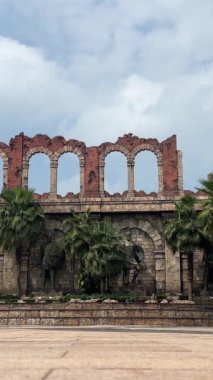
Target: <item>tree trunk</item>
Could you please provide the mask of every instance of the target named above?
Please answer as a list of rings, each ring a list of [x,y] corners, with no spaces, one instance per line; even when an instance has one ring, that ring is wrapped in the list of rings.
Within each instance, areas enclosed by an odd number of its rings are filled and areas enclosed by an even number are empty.
[[[17,280],[16,278],[17,284],[17,297],[20,298],[21,296],[21,247],[18,247],[16,250],[16,254],[17,270]]]
[[[205,257],[204,269],[203,282],[203,291],[207,291],[208,289],[208,272],[209,268],[208,266],[207,257]]]
[[[189,253],[187,256],[188,264],[188,300],[192,301],[193,299],[193,253]]]
[[[110,288],[110,278],[111,277],[107,276],[107,293],[111,294],[109,293],[111,293]]]
[[[27,261],[26,266],[27,264],[27,269],[26,278],[27,276],[26,285],[26,292],[25,293],[27,297],[29,294],[29,254],[27,257]]]
[[[29,270],[29,264],[31,253],[31,249],[30,247],[27,253],[27,264],[26,262],[27,267],[27,271],[26,276],[27,276],[26,285],[26,294],[28,297],[29,293],[29,273],[30,275]]]
[[[74,256],[71,260],[71,292],[75,294],[75,258]]]
[[[103,277],[101,277],[100,288],[101,294],[105,293],[105,278]]]

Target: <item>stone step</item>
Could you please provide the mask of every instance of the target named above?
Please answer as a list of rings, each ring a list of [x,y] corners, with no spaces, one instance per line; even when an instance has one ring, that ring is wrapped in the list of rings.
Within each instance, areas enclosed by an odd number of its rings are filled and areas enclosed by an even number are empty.
[[[204,326],[208,327],[213,326],[213,310],[207,305],[183,304],[131,304],[119,303],[113,304],[109,303],[97,303],[79,302],[81,303],[49,304],[0,304],[0,325],[37,325],[60,326],[77,326],[100,325],[132,325],[155,326]]]
[[[0,310],[0,318],[4,318],[5,316],[9,318],[15,318],[19,317],[24,318],[37,318],[50,317],[63,318],[74,317],[97,318],[114,318],[112,317],[121,318],[157,318],[203,318],[210,315],[211,313],[203,311],[197,310],[159,310],[151,309],[147,310],[139,309],[88,309],[64,309],[60,310],[54,309],[39,310],[33,309],[34,310],[27,309]]]

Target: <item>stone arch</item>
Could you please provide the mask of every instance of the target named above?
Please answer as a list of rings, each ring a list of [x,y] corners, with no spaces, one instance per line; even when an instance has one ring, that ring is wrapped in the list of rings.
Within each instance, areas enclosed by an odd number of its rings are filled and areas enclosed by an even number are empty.
[[[52,193],[52,168],[54,167],[55,157],[54,159],[54,154],[48,149],[42,146],[38,147],[35,147],[30,149],[25,155],[23,159],[22,166],[22,186],[26,188],[28,187],[29,168],[29,164],[31,157],[37,154],[42,153],[46,155],[50,158],[50,168],[51,166],[50,173],[50,193]]]
[[[163,191],[163,182],[164,184],[163,177],[163,154],[156,146],[146,143],[138,145],[132,152],[132,156],[133,160],[134,161],[137,154],[143,151],[150,151],[154,153],[157,159],[158,173],[158,191],[160,195]]]
[[[141,221],[143,220],[139,221],[138,228],[149,235],[153,241],[155,248],[156,251],[162,250],[163,248],[163,242],[162,238],[157,229],[155,229],[149,221]]]
[[[145,220],[129,219],[131,220],[125,219],[121,224],[117,224],[116,227],[122,229],[127,229],[136,228],[141,230],[147,234],[152,240],[156,251],[163,250],[164,245],[163,240],[158,230],[152,226],[152,225],[149,221]]]
[[[129,150],[123,146],[118,144],[110,144],[102,151],[99,157],[99,168],[100,188],[100,193],[102,197],[105,196],[104,189],[104,173],[105,159],[107,155],[113,152],[119,152],[126,156],[127,161],[127,165],[129,169],[129,163],[131,160],[131,154]],[[129,170],[128,168],[128,192],[129,190]]]
[[[161,162],[163,159],[163,154],[158,148],[153,145],[146,143],[145,143],[137,146],[132,152],[133,159],[139,152],[144,151],[150,151],[154,153],[159,161]]]
[[[158,230],[149,221],[135,218],[129,219],[126,218],[121,221],[117,221],[115,224],[117,228],[124,232],[131,232],[131,239],[134,244],[141,246],[144,252],[144,256],[140,272],[138,276],[138,286],[143,288],[150,294],[156,291],[159,287],[159,280],[158,276],[159,270],[159,254],[161,263],[160,268],[161,273],[164,283],[165,272],[164,268],[165,264],[163,241],[161,236]],[[165,286],[165,283],[162,285]]]
[[[64,146],[64,147],[55,152],[54,156],[56,163],[56,168],[58,165],[58,161],[61,156],[62,155],[66,153],[74,153],[79,158],[80,168],[80,194],[83,194],[84,192],[84,178],[85,164],[85,160],[83,152],[79,149],[75,147],[75,148],[71,146]],[[56,173],[56,177],[55,188],[56,188],[55,193],[57,193],[57,171]]]
[[[82,151],[77,148],[73,148],[72,146],[64,146],[64,147],[55,152],[55,158],[58,160],[60,157],[62,155],[69,152],[72,153],[76,154],[78,156],[79,160],[84,162],[84,156],[82,152]]]
[[[46,148],[42,146],[40,147],[35,147],[30,149],[26,154],[24,158],[27,162],[29,162],[30,158],[34,155],[38,153],[42,153],[47,155],[50,159],[52,158],[53,154],[51,151]]]
[[[117,144],[113,144],[108,146],[104,150],[100,155],[100,161],[104,161],[106,156],[112,152],[120,152],[124,154],[126,156],[127,160],[130,158],[130,154],[129,150],[121,145]]]
[[[118,228],[124,231],[131,231],[131,239],[133,243],[142,247],[144,254],[144,261],[140,272],[138,277],[138,281],[139,287],[141,284],[143,288],[151,294],[159,290],[165,291],[166,285],[166,272],[165,253],[165,249],[163,239],[157,228],[154,227],[150,221],[141,219],[135,218],[126,218],[121,221],[114,222],[114,225]]]
[[[3,163],[3,186],[7,186],[8,182],[8,175],[9,163],[9,159],[6,153],[1,149],[0,150],[0,158],[2,159]]]

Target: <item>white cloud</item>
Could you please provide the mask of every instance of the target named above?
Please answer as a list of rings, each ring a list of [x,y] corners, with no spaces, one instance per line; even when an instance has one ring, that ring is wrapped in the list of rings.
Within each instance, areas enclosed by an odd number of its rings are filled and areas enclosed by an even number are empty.
[[[60,132],[68,138],[74,135],[80,137],[80,139],[86,139],[88,144],[99,144],[106,140],[115,140],[118,136],[128,132],[141,133],[141,128],[143,128],[146,136],[153,134],[153,130],[156,130],[159,125],[158,119],[152,114],[152,110],[158,103],[164,91],[165,84],[161,83],[155,83],[137,75],[132,75],[124,80],[120,89],[109,97],[106,94],[106,98],[96,102],[85,109],[83,114],[79,118],[73,128],[71,129],[65,125],[61,126]]]
[[[1,132],[17,129],[23,129],[32,133],[39,131],[46,131],[52,127],[55,129],[56,134],[57,122],[65,115],[69,115],[70,118],[75,118],[82,108],[83,97],[78,87],[66,75],[66,71],[61,69],[56,63],[45,60],[41,52],[34,48],[28,47],[16,41],[6,38],[0,37],[0,90],[1,124]]]
[[[79,0],[75,2],[67,0],[46,0],[45,7],[42,1],[32,0],[27,1],[3,0],[0,15],[0,34],[5,35],[0,40],[0,108],[2,137],[8,137],[22,130],[29,134],[41,132],[53,135],[59,134],[83,140],[92,145],[108,140],[115,140],[120,135],[131,132],[143,137],[156,137],[161,140],[175,133],[178,138],[178,147],[183,150],[186,187],[194,187],[197,178],[205,176],[208,171],[212,170],[212,128],[211,121],[213,117],[213,51],[212,22],[213,4],[212,0],[133,0],[107,0],[103,1],[87,0]],[[11,6],[14,12],[8,11]]]

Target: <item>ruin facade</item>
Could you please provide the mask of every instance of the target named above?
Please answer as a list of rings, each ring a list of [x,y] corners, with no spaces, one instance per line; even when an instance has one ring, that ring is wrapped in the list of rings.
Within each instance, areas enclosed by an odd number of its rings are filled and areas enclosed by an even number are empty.
[[[137,289],[143,290],[146,294],[159,293],[176,293],[187,292],[187,261],[185,256],[179,252],[173,254],[165,242],[163,232],[163,225],[165,220],[172,215],[174,208],[173,200],[181,198],[185,192],[183,186],[182,153],[177,149],[176,136],[172,136],[162,142],[152,138],[146,139],[129,134],[119,138],[115,143],[106,142],[98,146],[87,147],[84,142],[73,140],[65,140],[61,135],[53,138],[39,134],[32,138],[28,137],[22,133],[9,141],[9,145],[0,142],[0,157],[3,163],[3,184],[9,188],[14,188],[19,186],[28,187],[30,159],[34,154],[43,153],[49,157],[50,167],[50,189],[48,193],[36,194],[37,199],[43,207],[50,228],[59,230],[63,230],[63,220],[67,218],[71,208],[77,212],[83,212],[90,209],[93,217],[99,220],[106,216],[110,217],[114,225],[124,233],[131,232],[132,240],[144,250],[144,264],[137,279]],[[150,151],[156,156],[158,172],[158,191],[147,194],[143,191],[135,191],[134,180],[135,157],[142,151]],[[126,158],[126,168],[128,175],[128,189],[122,193],[109,194],[105,191],[104,180],[104,171],[106,156],[113,152],[121,152]],[[69,152],[73,153],[79,158],[80,176],[80,190],[78,194],[69,193],[65,196],[57,195],[57,182],[58,162],[60,157]],[[0,252],[0,294],[12,294],[16,292],[16,265],[14,253]],[[41,268],[38,251],[34,253],[30,263],[31,270],[27,276],[27,257],[23,252],[22,263],[22,281],[23,293],[26,288],[26,282],[30,281],[30,292],[39,292],[41,283]],[[198,293],[202,287],[204,266],[202,252],[197,251],[194,257],[194,288]],[[56,289],[65,292],[70,290],[70,267],[66,262],[63,267],[58,270],[56,281]],[[196,192],[197,208],[203,198],[202,194]],[[0,201],[0,208],[4,203]]]

